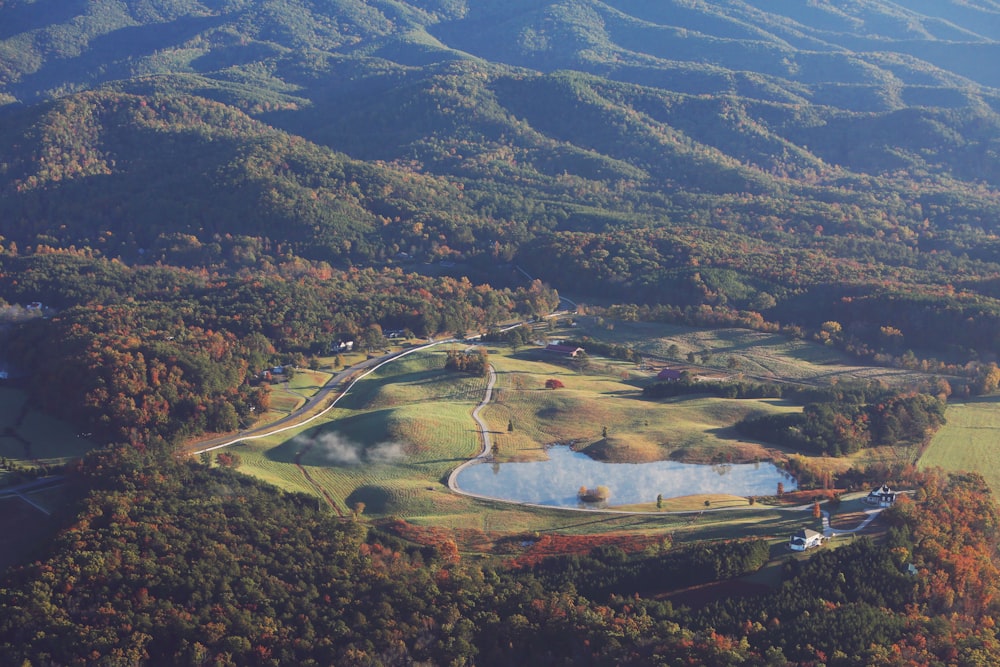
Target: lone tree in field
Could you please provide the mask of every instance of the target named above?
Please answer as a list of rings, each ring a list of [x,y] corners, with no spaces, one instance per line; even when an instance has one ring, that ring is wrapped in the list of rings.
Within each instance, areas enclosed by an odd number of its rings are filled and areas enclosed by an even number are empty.
[[[507,431],[509,432],[513,432],[514,430],[514,425],[512,420],[509,420],[507,427]]]
[[[545,381],[545,387],[548,389],[559,389],[565,387],[564,383],[557,379],[551,378]]]
[[[779,497],[783,495],[784,491],[784,485],[782,482],[778,482],[777,485],[777,494]]]

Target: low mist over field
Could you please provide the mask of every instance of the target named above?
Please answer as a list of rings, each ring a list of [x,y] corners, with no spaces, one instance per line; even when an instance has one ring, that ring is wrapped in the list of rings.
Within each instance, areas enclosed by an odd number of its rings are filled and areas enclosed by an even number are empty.
[[[323,433],[314,437],[299,436],[294,440],[300,450],[309,447],[311,453],[331,464],[352,466],[364,463],[390,463],[402,460],[405,456],[405,447],[402,443],[384,442],[369,445],[365,445],[351,440],[337,433]]]

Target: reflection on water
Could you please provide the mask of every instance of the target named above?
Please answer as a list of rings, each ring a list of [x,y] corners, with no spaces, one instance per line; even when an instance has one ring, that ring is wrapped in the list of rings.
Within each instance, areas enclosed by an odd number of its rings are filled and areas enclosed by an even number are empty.
[[[607,506],[654,502],[659,494],[666,498],[697,494],[730,494],[740,496],[758,496],[775,495],[779,481],[787,492],[796,489],[796,481],[787,474],[770,463],[698,465],[667,461],[644,463],[604,463],[572,450],[567,446],[555,446],[548,449],[549,460],[543,461],[500,463],[492,462],[472,465],[459,472],[457,480],[458,487],[467,492],[500,499],[560,507],[575,507],[599,508]],[[577,493],[582,486],[592,488],[602,484],[612,489],[609,503],[580,503]]]

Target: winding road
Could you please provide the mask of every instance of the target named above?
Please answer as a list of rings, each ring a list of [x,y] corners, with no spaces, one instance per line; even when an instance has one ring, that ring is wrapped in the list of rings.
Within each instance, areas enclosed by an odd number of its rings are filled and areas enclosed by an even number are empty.
[[[455,337],[410,348],[402,352],[363,361],[333,376],[315,395],[296,411],[273,423],[242,432],[237,436],[226,436],[200,441],[186,448],[195,455],[224,448],[246,440],[259,439],[298,428],[324,416],[361,380],[385,365],[405,356],[442,344],[460,342]],[[493,366],[489,364],[487,385],[483,398],[471,413],[481,436],[481,450],[477,455],[456,467],[448,476],[448,486],[451,491],[462,495],[494,501],[498,499],[462,490],[457,483],[457,475],[467,467],[489,459],[493,451],[491,432],[480,414],[492,399],[497,376]],[[866,510],[867,517],[854,529],[833,529],[830,525],[828,512],[822,510],[822,525],[825,538],[862,531],[877,517],[881,509]],[[330,495],[311,478],[300,462],[303,452],[298,452],[295,461],[308,483],[343,517],[343,512],[334,502]],[[624,510],[560,508],[570,511],[626,515],[649,515],[649,512]],[[713,508],[707,509],[664,512],[657,514],[698,514],[731,511],[735,508]],[[315,414],[308,413],[325,402],[331,394],[340,391],[328,405]],[[813,505],[805,505],[800,507],[771,508],[786,511],[806,511]],[[502,501],[524,506],[533,506],[530,502]],[[538,506],[552,510],[552,506]],[[346,382],[346,387],[339,389]]]
[[[480,413],[492,399],[493,391],[496,380],[496,374],[493,365],[488,365],[488,379],[485,394],[482,400],[472,412],[472,418],[476,421],[482,440],[482,449],[477,456],[461,464],[453,470],[448,479],[449,489],[454,492],[466,495],[475,495],[464,492],[457,485],[457,476],[461,470],[473,464],[489,458],[492,453],[492,444],[491,433],[488,428]]]
[[[349,393],[356,383],[390,362],[408,355],[442,344],[456,342],[456,339],[446,339],[407,349],[403,351],[363,361],[335,375],[311,398],[297,410],[274,422],[241,432],[237,435],[227,435],[189,443],[184,449],[190,453],[196,455],[224,448],[243,441],[259,439],[298,428],[322,417],[335,407],[340,400]],[[317,405],[322,405],[331,394],[340,391],[328,405],[315,414],[308,415]],[[349,383],[341,391],[340,387],[345,383]]]

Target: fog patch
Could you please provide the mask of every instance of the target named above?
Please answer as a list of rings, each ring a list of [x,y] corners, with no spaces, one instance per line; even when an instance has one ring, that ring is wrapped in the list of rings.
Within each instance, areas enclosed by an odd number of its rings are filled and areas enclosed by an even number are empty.
[[[367,445],[353,441],[337,433],[324,433],[314,437],[302,437],[296,438],[303,450],[308,449],[325,462],[340,465],[359,465],[365,463],[390,463],[400,461],[406,457],[405,447],[402,443],[392,442],[382,442],[371,445]]]

